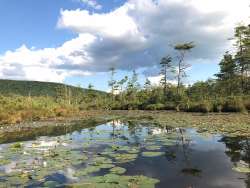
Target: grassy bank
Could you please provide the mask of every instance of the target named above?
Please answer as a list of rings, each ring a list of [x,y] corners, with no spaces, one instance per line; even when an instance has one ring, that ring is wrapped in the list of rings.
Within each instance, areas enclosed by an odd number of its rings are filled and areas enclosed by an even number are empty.
[[[57,103],[53,98],[49,97],[30,97],[14,96],[10,97],[0,96],[0,123],[3,124],[11,124],[20,123],[26,121],[36,121],[51,118],[62,117],[66,117],[71,116],[78,113],[79,112],[78,108],[72,105],[68,105]]]
[[[151,118],[166,122],[171,122],[171,124],[177,124],[182,123],[186,125],[197,123],[204,124],[208,123],[211,124],[227,124],[231,122],[241,127],[240,123],[245,123],[245,119],[248,120],[247,108],[249,107],[248,100],[244,100],[237,98],[230,98],[218,101],[216,106],[209,103],[198,103],[200,102],[185,104],[181,103],[178,107],[180,111],[185,111],[191,113],[177,113],[175,108],[170,108],[162,107],[163,105],[156,104],[159,108],[149,108],[145,111],[130,110],[116,111],[104,110],[109,109],[104,106],[86,108],[87,103],[83,109],[83,104],[68,104],[64,102],[59,102],[51,97],[33,97],[11,96],[13,97],[0,96],[0,124],[14,124],[37,121],[67,119],[71,117],[85,118],[86,117],[93,117],[103,115],[116,115],[127,116],[133,118],[137,117],[139,115],[151,116]],[[203,112],[199,116],[195,113],[195,122],[191,121],[190,117],[194,117],[193,112]],[[238,113],[227,115],[222,112],[245,112],[243,113]],[[190,122],[185,124],[188,119]],[[174,110],[169,112],[165,110]],[[213,116],[212,120],[208,119]],[[216,114],[212,112],[217,112],[217,116]]]

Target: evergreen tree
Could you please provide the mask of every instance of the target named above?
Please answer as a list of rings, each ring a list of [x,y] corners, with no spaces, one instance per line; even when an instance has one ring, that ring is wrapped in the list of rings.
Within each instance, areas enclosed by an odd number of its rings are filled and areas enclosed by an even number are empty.
[[[188,43],[178,44],[174,46],[174,49],[178,51],[179,53],[179,57],[178,55],[179,60],[178,62],[177,79],[177,93],[179,96],[180,92],[181,78],[186,77],[186,69],[190,67],[192,65],[187,64],[184,60],[186,53],[190,51],[191,49],[195,47],[196,46],[192,43],[194,42],[190,42]]]
[[[147,77],[144,85],[144,88],[147,92],[148,91],[150,90],[152,86],[151,87],[151,82]]]
[[[114,80],[115,72],[116,74],[115,69],[116,68],[112,67],[110,69],[111,75],[110,82],[109,80],[108,84],[111,89],[112,99],[114,102],[114,97],[115,91],[117,88],[117,82]]]
[[[167,86],[168,72],[168,68],[169,70],[172,66],[171,64],[172,58],[169,56],[164,57],[162,58],[160,63],[161,67],[161,75],[163,76],[161,80],[161,84],[163,85],[164,90],[164,94],[166,97],[167,91]]]
[[[236,42],[237,52],[235,56],[237,63],[238,70],[241,78],[241,89],[244,94],[248,89],[249,82],[250,64],[250,26],[240,25],[235,28],[235,36]]]

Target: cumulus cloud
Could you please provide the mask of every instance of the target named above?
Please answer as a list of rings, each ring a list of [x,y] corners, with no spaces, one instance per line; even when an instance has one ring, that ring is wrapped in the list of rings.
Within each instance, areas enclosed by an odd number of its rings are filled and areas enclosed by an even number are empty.
[[[57,48],[34,49],[30,49],[24,45],[18,49],[12,51],[8,51],[0,56],[0,77],[11,77],[11,75],[30,79],[62,82],[66,77],[74,75],[88,75],[98,72],[106,72],[112,66],[120,70],[131,70],[140,68],[145,70],[144,74],[151,77],[159,73],[157,66],[162,56],[169,54],[175,58],[176,54],[171,45],[181,42],[195,41],[196,47],[187,58],[190,63],[195,62],[218,62],[218,59],[224,51],[228,49],[229,43],[227,39],[233,35],[233,29],[236,23],[240,21],[248,18],[249,7],[248,6],[248,0],[235,1],[221,0],[219,2],[216,0],[130,0],[122,6],[107,13],[92,13],[87,10],[78,9],[74,10],[62,10],[57,24],[58,28],[70,30],[78,34],[78,37],[66,42]],[[90,2],[96,2],[91,5],[97,6],[96,1],[89,1],[84,0],[85,3]],[[21,70],[15,75],[16,70]]]
[[[64,68],[60,68],[59,65],[62,65],[66,63],[70,64],[71,66],[75,66],[87,64],[91,61],[86,52],[86,59],[71,56],[77,50],[83,50],[84,52],[84,47],[93,41],[94,37],[91,35],[85,34],[81,34],[76,38],[66,42],[61,46],[57,48],[33,49],[29,49],[27,46],[23,45],[19,48],[13,51],[8,51],[1,55],[0,56],[0,78],[15,79],[20,79],[42,81],[46,81],[63,82],[64,78],[70,76],[84,76],[92,74],[88,71],[82,70],[74,70],[70,71]]]

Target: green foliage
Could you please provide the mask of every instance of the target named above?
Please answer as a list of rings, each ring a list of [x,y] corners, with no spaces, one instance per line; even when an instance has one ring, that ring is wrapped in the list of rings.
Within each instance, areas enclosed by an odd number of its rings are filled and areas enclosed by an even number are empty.
[[[188,109],[187,110],[187,111],[192,112],[200,112],[207,113],[213,111],[213,107],[209,101],[202,101],[198,103],[192,103]]]
[[[148,110],[164,110],[165,109],[165,105],[160,103],[156,103],[158,104],[151,104],[147,105],[145,109]]]
[[[240,98],[234,97],[230,97],[228,98],[227,98],[222,107],[222,111],[225,112],[246,112],[246,107],[245,107],[242,99]]]

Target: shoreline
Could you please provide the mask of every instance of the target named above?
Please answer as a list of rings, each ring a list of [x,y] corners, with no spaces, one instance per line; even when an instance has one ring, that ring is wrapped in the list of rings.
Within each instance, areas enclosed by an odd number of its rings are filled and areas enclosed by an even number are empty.
[[[83,128],[94,127],[100,124],[103,124],[113,120],[119,119],[125,122],[140,123],[151,123],[157,126],[163,127],[194,128],[199,132],[230,135],[231,136],[241,136],[250,137],[250,117],[248,114],[234,113],[207,113],[209,114],[197,113],[177,112],[171,111],[85,111],[80,113],[80,115],[69,117],[47,119],[42,121],[26,122],[13,125],[0,125],[0,143],[6,142],[12,138],[19,137],[32,137],[34,131],[38,136],[49,135],[55,136],[61,132],[64,133],[68,131],[82,130]]]

